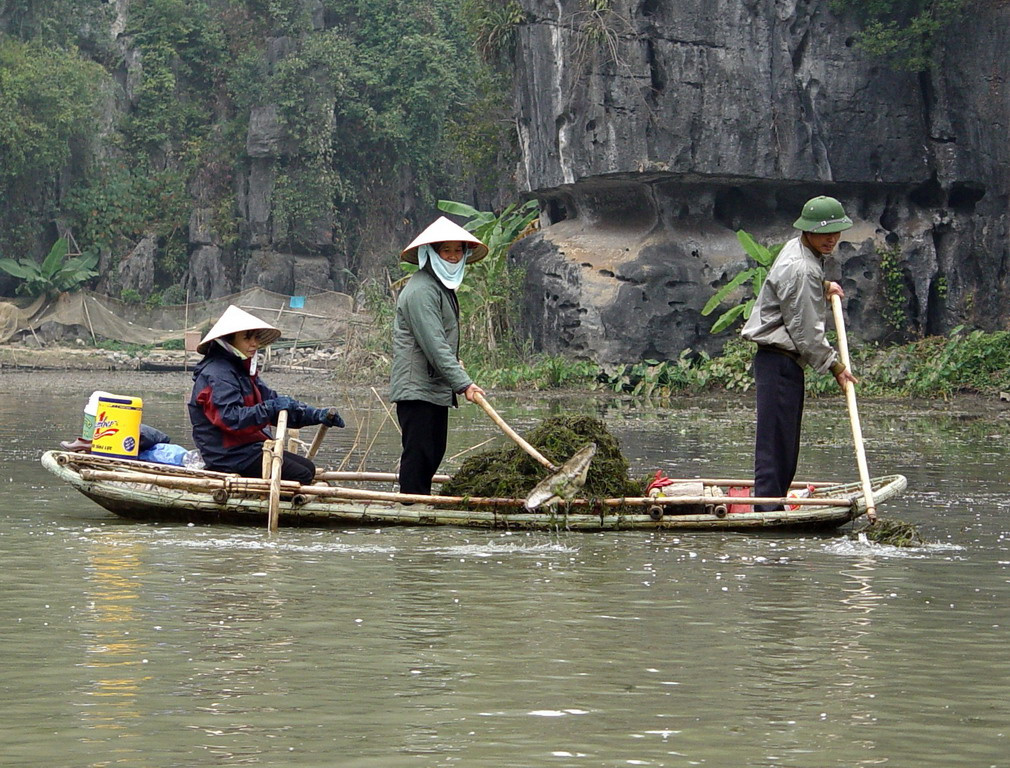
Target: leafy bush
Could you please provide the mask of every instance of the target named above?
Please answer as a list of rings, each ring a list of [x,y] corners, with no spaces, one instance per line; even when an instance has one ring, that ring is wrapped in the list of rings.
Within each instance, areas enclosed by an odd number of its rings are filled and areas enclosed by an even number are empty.
[[[746,391],[754,384],[750,368],[754,349],[753,345],[733,336],[725,343],[722,355],[714,358],[703,352],[698,354],[689,349],[683,350],[677,359],[664,361],[648,360],[601,369],[598,378],[599,384],[618,393],[644,397],[668,397],[680,392],[699,392],[711,390]]]
[[[125,304],[138,305],[143,302],[143,297],[137,290],[130,288],[123,288],[120,294],[120,298]]]

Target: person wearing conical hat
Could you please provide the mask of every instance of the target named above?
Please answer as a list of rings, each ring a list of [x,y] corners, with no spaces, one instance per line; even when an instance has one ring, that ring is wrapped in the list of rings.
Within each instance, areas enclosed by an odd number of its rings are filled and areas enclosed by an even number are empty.
[[[402,449],[399,473],[400,493],[430,495],[433,478],[446,451],[449,407],[456,407],[459,395],[472,402],[475,394],[485,392],[470,379],[459,359],[460,323],[456,290],[462,282],[467,265],[484,259],[489,249],[474,236],[445,217],[440,217],[415,238],[401,253],[401,260],[419,266],[398,296],[393,327],[393,355],[390,392],[402,433]]]
[[[248,477],[262,477],[262,443],[270,437],[269,426],[276,425],[279,412],[287,410],[289,427],[298,428],[319,424],[343,428],[344,422],[335,408],[316,408],[271,390],[259,377],[257,371],[258,351],[277,340],[281,334],[279,329],[232,304],[200,342],[196,350],[205,356],[194,370],[194,384],[188,408],[192,425],[193,440],[208,469],[239,474]],[[315,464],[307,458],[285,451],[282,467],[282,479],[311,485],[315,476]]]
[[[785,244],[777,256],[761,288],[755,305],[741,332],[744,338],[757,344],[753,365],[756,388],[755,496],[781,498],[787,495],[798,465],[801,423],[804,400],[804,368],[808,366],[820,373],[831,371],[840,387],[857,381],[825,338],[825,318],[829,296],[835,293],[842,299],[845,294],[839,284],[824,280],[824,264],[839,242],[841,232],[854,226],[841,203],[833,197],[819,196],[806,201],[794,226],[801,234]],[[782,505],[755,505],[757,511],[782,510]]]

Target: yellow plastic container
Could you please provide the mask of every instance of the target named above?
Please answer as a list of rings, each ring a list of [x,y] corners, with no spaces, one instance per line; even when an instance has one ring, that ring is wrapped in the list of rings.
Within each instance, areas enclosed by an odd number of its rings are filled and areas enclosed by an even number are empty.
[[[139,450],[140,427],[142,419],[142,399],[137,397],[114,395],[103,393],[98,399],[91,453],[120,458],[136,458]]]

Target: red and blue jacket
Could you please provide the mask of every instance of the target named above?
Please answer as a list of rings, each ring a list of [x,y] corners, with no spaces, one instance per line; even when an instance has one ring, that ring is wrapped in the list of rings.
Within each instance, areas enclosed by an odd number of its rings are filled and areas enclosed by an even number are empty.
[[[219,345],[212,343],[205,357],[195,368],[193,390],[188,406],[192,428],[193,440],[209,470],[231,472],[240,471],[262,457],[262,442],[272,437],[268,426],[275,424],[279,410],[275,401],[279,395],[259,379],[258,375],[250,375],[248,371],[249,360],[242,360]],[[305,409],[314,410],[297,401],[289,409],[289,427],[298,428],[319,423],[316,419],[305,421]]]

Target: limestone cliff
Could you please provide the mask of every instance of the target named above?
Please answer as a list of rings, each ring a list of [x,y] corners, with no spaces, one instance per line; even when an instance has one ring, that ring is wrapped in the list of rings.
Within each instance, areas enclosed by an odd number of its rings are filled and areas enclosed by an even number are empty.
[[[931,74],[900,73],[868,57],[854,44],[854,22],[834,15],[827,0],[619,0],[596,12],[585,0],[522,0],[527,14],[516,53],[516,102],[525,188],[544,203],[543,231],[517,245],[512,258],[527,266],[527,328],[540,347],[606,362],[675,358],[686,347],[713,351],[727,338],[708,335],[713,318],[699,315],[710,294],[746,263],[734,231],[743,228],[765,243],[782,242],[796,234],[790,227],[805,199],[818,193],[837,196],[858,223],[841,244],[832,276],[846,289],[848,323],[865,340],[901,339],[916,334],[941,333],[962,322],[993,330],[1007,325],[1008,159],[1010,3],[981,0],[961,24],[949,30]],[[881,267],[881,255],[889,251],[894,260]]]

